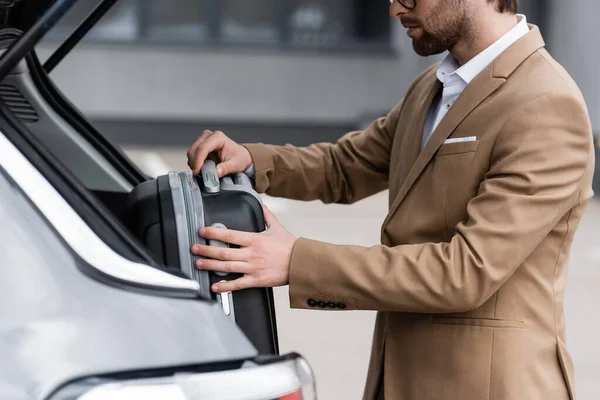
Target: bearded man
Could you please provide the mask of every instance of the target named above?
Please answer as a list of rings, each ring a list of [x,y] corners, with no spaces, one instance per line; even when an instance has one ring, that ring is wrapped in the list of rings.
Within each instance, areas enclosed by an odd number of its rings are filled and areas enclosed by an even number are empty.
[[[335,311],[370,310],[378,311],[364,399],[402,400],[407,399],[447,400],[574,399],[574,367],[567,346],[563,303],[570,249],[585,208],[591,198],[594,157],[591,126],[584,99],[571,77],[547,52],[539,29],[518,12],[518,0],[391,0],[390,13],[407,28],[417,54],[428,56],[448,51],[448,56],[419,75],[397,106],[363,130],[348,133],[335,143],[319,143],[304,147],[233,143],[223,132],[205,131],[188,151],[189,167],[197,173],[211,152],[219,158],[219,175],[245,171],[255,177],[256,191],[273,196],[330,203],[352,203],[384,190],[389,190],[389,212],[381,228],[381,245],[370,247],[335,245],[293,236],[265,209],[269,229],[259,234],[207,228],[200,235],[240,246],[226,250],[198,244],[190,251],[208,258],[198,261],[198,269],[244,273],[242,279],[213,286],[214,292],[289,285],[292,308]]]

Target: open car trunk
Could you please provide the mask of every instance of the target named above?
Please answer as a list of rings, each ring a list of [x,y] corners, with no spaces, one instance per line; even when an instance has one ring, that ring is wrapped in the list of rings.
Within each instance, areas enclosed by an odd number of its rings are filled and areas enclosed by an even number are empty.
[[[70,8],[77,0],[22,0],[9,7],[0,7],[0,14],[7,23],[0,27],[0,99],[12,115],[11,120],[20,137],[37,147],[46,160],[56,166],[70,190],[77,190],[86,200],[86,212],[94,213],[110,225],[113,231],[103,233],[107,244],[126,257],[133,252],[150,264],[197,281],[201,287],[201,301],[218,301],[233,323],[238,325],[261,354],[279,354],[273,294],[270,288],[246,290],[218,296],[210,291],[210,285],[216,281],[233,279],[237,277],[196,270],[190,251],[192,243],[204,243],[217,246],[229,246],[223,243],[207,243],[198,233],[201,227],[210,225],[254,232],[264,231],[265,226],[260,197],[253,191],[249,178],[239,175],[218,180],[212,164],[207,163],[201,176],[193,176],[189,171],[173,172],[153,180],[139,170],[118,147],[98,132],[80,111],[65,98],[47,75],[68,53],[117,0],[99,1],[98,7],[42,66],[35,52],[35,45]],[[71,204],[75,208],[82,208],[83,204]]]
[[[3,9],[0,11],[0,15],[6,16],[0,19],[6,24],[3,27],[9,26],[24,31],[28,31],[32,26],[44,13],[55,0],[9,0],[7,1],[3,1],[4,5]]]

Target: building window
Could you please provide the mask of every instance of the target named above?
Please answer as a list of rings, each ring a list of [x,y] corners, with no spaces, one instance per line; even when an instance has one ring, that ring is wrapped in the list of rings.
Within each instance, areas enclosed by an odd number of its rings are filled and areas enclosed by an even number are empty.
[[[353,28],[352,8],[347,5],[351,2],[347,0],[330,0],[326,1],[308,0],[291,0],[287,22],[289,31],[289,38],[291,45],[316,46],[331,46],[353,40],[354,26]]]
[[[278,28],[277,17],[277,0],[220,0],[222,3],[222,17],[220,27],[220,36],[222,40],[229,42],[267,42],[274,43],[278,41],[280,37]]]
[[[388,3],[384,1],[361,0],[146,0],[119,0],[87,36],[86,40],[135,40],[155,42],[163,40],[214,44],[219,43],[264,44],[285,47],[320,48],[369,46],[389,44],[390,38]],[[52,37],[59,38],[72,31],[93,9],[102,0],[79,0],[51,33]]]

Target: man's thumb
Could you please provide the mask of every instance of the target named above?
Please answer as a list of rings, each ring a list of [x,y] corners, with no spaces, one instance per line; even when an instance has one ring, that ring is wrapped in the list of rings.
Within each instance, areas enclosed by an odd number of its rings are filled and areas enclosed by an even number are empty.
[[[264,205],[263,203],[263,211],[265,219],[265,222],[268,228],[270,228],[275,226],[279,224],[279,222],[275,216],[270,210],[265,203]]]

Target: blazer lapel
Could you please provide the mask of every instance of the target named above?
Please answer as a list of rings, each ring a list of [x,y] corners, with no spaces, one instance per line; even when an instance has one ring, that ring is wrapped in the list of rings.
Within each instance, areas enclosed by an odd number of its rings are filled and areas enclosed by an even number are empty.
[[[474,109],[499,88],[519,65],[523,61],[545,45],[538,28],[529,24],[530,32],[510,47],[493,62],[484,69],[467,87],[442,120],[417,158],[400,188],[383,224],[385,227],[406,196],[437,151],[445,141]],[[408,141],[410,153],[403,152],[412,161],[411,157],[415,148],[420,144],[427,109],[419,116],[423,118],[423,122],[416,125],[420,131],[411,132],[412,139]],[[424,104],[424,108],[428,108],[431,102]]]
[[[429,110],[435,97],[440,91],[442,86],[434,71],[423,84],[425,87],[415,100],[417,110],[420,110],[415,115],[413,126],[408,126],[408,130],[413,129],[403,142],[400,152],[398,167],[395,168],[397,182],[405,181],[407,175],[416,161],[421,150],[422,136]]]
[[[482,102],[505,82],[505,78],[496,78],[491,75],[492,68],[488,67],[484,72],[474,79],[457,100],[440,123],[431,136],[423,149],[416,159],[407,177],[401,187],[390,209],[384,224],[387,223],[401,203],[442,144],[454,131],[463,120]],[[416,147],[417,151],[421,143],[423,124],[418,124],[420,131],[412,133],[411,148]]]

